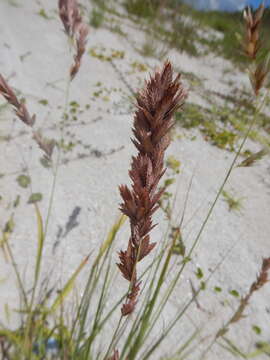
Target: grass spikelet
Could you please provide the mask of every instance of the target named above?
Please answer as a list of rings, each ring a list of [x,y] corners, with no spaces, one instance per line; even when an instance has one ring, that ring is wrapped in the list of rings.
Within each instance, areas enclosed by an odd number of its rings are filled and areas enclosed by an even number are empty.
[[[244,12],[243,16],[246,23],[246,29],[245,33],[246,33],[245,39],[243,45],[245,54],[250,58],[254,60],[256,58],[257,54],[261,47],[260,34],[260,32],[259,32],[265,7],[263,2],[262,2],[259,7],[257,11],[254,13],[252,12],[250,7],[248,6]]]
[[[170,142],[169,130],[173,127],[174,123],[172,118],[174,113],[183,103],[187,95],[181,84],[179,74],[173,81],[173,72],[171,62],[166,62],[162,70],[155,73],[145,85],[145,87],[137,97],[137,110],[135,114],[133,131],[134,137],[132,141],[138,151],[137,156],[132,158],[131,168],[129,175],[132,181],[132,187],[130,190],[125,184],[119,187],[121,196],[123,200],[120,209],[123,213],[129,217],[131,233],[127,249],[119,253],[120,262],[118,266],[124,278],[130,282],[130,291],[127,297],[127,301],[122,307],[121,311],[124,316],[132,313],[135,307],[138,294],[140,290],[140,282],[137,281],[137,263],[150,253],[154,247],[156,243],[151,243],[149,234],[155,225],[152,224],[152,216],[159,207],[158,202],[164,190],[157,190],[158,183],[165,171],[164,166],[164,153]]]
[[[31,116],[28,111],[23,101],[19,100],[12,89],[8,84],[2,75],[0,73],[0,94],[6,99],[9,104],[13,106],[14,111],[16,115],[23,123],[32,128],[33,138],[38,145],[44,152],[49,160],[52,155],[55,144],[53,140],[45,139],[40,132],[33,130],[36,118],[35,114]]]
[[[35,121],[35,115],[31,116],[30,115],[25,105],[21,100],[20,102],[12,89],[8,84],[2,75],[0,73],[0,94],[6,99],[9,104],[13,106],[16,116],[21,120],[27,125],[31,127],[34,125]]]
[[[255,282],[254,281],[250,287],[248,294],[245,297],[241,299],[240,305],[238,309],[235,314],[230,321],[230,323],[233,323],[238,321],[243,317],[243,313],[248,304],[250,299],[254,293],[255,292],[259,290],[269,281],[268,277],[268,273],[270,270],[270,258],[264,258],[262,262],[262,264],[260,272]]]
[[[70,69],[70,79],[73,80],[75,76],[78,72],[81,64],[82,57],[85,52],[87,40],[89,29],[87,25],[83,23],[80,13],[77,1],[75,0],[59,0],[58,3],[59,12],[59,16],[64,26],[65,32],[70,39],[74,42],[75,52],[74,58],[74,62]]]
[[[269,150],[266,148],[263,149],[251,155],[240,163],[238,166],[239,167],[250,167],[252,166],[260,160],[265,156],[268,154],[269,154]]]
[[[258,64],[256,64],[250,68],[249,72],[249,76],[252,87],[254,92],[256,96],[258,96],[261,88],[265,85],[266,80],[270,70],[270,63],[269,65],[270,57],[268,53]]]
[[[33,133],[33,137],[37,144],[39,145],[40,149],[44,151],[46,155],[47,159],[51,159],[52,154],[55,146],[55,141],[50,139],[44,138],[40,132],[38,131],[34,131]]]
[[[87,40],[88,33],[89,31],[88,26],[82,23],[81,23],[79,27],[78,31],[76,35],[77,36],[76,41],[76,53],[74,56],[74,63],[71,68],[70,71],[71,80],[73,79],[79,70],[81,63],[82,57],[85,52]]]
[[[76,0],[59,0],[58,2],[59,14],[61,20],[64,26],[65,31],[68,36],[72,38],[75,36],[75,33],[79,24],[81,24],[82,20],[79,10],[78,5]]]
[[[118,350],[114,350],[114,352],[112,356],[107,359],[110,360],[119,360],[120,356],[119,355],[119,351]]]
[[[242,297],[238,308],[229,321],[228,321],[226,326],[224,327],[217,333],[216,338],[217,338],[223,335],[227,332],[228,328],[230,325],[239,321],[244,317],[244,312],[249,303],[250,299],[255,292],[259,290],[269,281],[268,277],[268,273],[270,270],[270,256],[269,258],[265,258],[263,259],[261,269],[259,274],[257,277],[256,281],[253,282],[246,296]]]
[[[230,194],[226,191],[224,190],[222,193],[223,196],[225,201],[227,202],[229,209],[229,211],[240,211],[242,207],[242,198],[235,198]]]
[[[255,95],[258,96],[265,83],[268,74],[270,70],[269,65],[269,54],[263,54],[263,48],[262,35],[260,29],[261,24],[265,9],[264,1],[262,2],[256,12],[252,12],[251,8],[247,7],[243,14],[246,25],[243,43],[242,43],[245,55],[252,61],[252,65],[249,70],[249,76],[252,87]]]

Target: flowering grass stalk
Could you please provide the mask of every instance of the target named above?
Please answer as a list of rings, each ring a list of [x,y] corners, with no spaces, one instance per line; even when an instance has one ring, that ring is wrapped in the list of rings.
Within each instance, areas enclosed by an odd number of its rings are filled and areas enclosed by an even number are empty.
[[[123,316],[127,315],[133,312],[137,301],[137,297],[140,290],[140,283],[137,279],[137,263],[150,253],[156,244],[150,242],[150,232],[154,226],[152,222],[152,216],[159,207],[158,201],[163,193],[163,189],[157,190],[159,182],[165,171],[164,166],[164,154],[170,142],[170,137],[169,132],[174,125],[173,116],[174,112],[182,105],[187,95],[180,81],[180,74],[173,81],[173,71],[170,62],[166,62],[162,70],[155,73],[146,84],[144,90],[137,96],[137,110],[135,114],[133,131],[134,137],[132,141],[138,151],[137,156],[132,158],[131,169],[129,173],[132,183],[132,188],[130,189],[125,185],[120,186],[120,192],[123,202],[120,208],[123,213],[128,216],[130,223],[131,234],[128,244],[127,250],[119,252],[120,262],[118,266],[124,278],[130,282],[130,290],[126,301],[121,310]]]
[[[79,70],[81,63],[82,58],[86,48],[87,38],[89,31],[88,26],[82,21],[82,17],[79,10],[78,4],[76,0],[59,0],[58,3],[59,12],[59,16],[64,26],[65,32],[70,39],[74,44],[75,49],[74,62],[70,69],[70,79],[73,80]]]
[[[245,54],[251,61],[251,65],[249,71],[249,76],[252,87],[254,92],[257,97],[260,91],[264,85],[268,74],[269,74],[269,63],[270,59],[269,54],[263,54],[263,46],[262,35],[260,29],[265,9],[264,1],[263,3],[262,1],[257,11],[253,12],[249,6],[247,8],[244,12],[243,16],[245,23],[245,29],[244,33],[242,37],[242,46]]]
[[[78,4],[76,0],[59,0],[58,3],[59,12],[59,16],[64,26],[65,33],[70,37],[72,38],[74,37],[78,27],[79,27],[82,21],[82,18],[80,14]]]
[[[261,269],[259,274],[255,282],[253,282],[246,296],[242,297],[238,308],[230,320],[228,321],[227,326],[224,327],[224,331],[227,331],[230,325],[239,321],[244,317],[244,311],[248,305],[251,298],[253,294],[259,290],[269,281],[268,277],[268,273],[270,270],[270,258],[265,258],[264,260],[263,258]],[[217,337],[219,337],[223,331],[222,331],[217,334]]]
[[[8,84],[2,75],[0,73],[0,92],[10,105],[12,105],[14,109],[14,111],[17,117],[28,126],[33,127],[35,120],[36,116],[35,115],[31,116],[28,111],[23,101],[20,101],[17,97],[12,89]]]
[[[17,117],[25,124],[32,129],[33,138],[40,148],[42,150],[43,150],[47,158],[50,160],[52,155],[55,144],[54,140],[45,139],[40,132],[33,129],[36,120],[36,116],[35,114],[31,116],[24,102],[19,100],[12,89],[2,75],[0,73],[0,94],[6,99],[9,104],[13,106],[14,111]]]
[[[256,281],[254,281],[250,287],[248,292],[245,296],[241,298],[238,308],[224,326],[221,327],[217,332],[213,340],[202,354],[201,360],[205,359],[207,354],[216,342],[217,340],[221,338],[229,331],[229,327],[234,324],[240,321],[244,316],[244,312],[248,305],[251,298],[253,294],[259,290],[269,281],[268,277],[270,269],[270,258],[264,258],[262,262],[261,269]],[[229,343],[233,346],[233,344],[228,340],[224,338],[225,341]]]
[[[262,44],[260,38],[260,27],[262,20],[265,8],[263,1],[257,10],[254,14],[249,6],[248,6],[244,12],[243,16],[245,21],[245,37],[243,41],[243,48],[246,55],[251,59],[256,59],[258,52],[261,48]]]

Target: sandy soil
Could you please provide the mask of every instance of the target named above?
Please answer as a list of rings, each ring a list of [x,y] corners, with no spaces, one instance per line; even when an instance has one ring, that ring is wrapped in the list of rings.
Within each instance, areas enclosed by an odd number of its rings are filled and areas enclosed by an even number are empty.
[[[88,253],[97,250],[101,242],[118,215],[119,194],[117,185],[128,182],[129,161],[134,149],[130,141],[132,121],[132,97],[128,84],[136,91],[142,85],[148,71],[138,71],[134,63],[144,64],[149,71],[162,62],[158,59],[142,57],[136,50],[145,39],[145,35],[137,25],[126,19],[121,19],[121,28],[129,35],[124,37],[105,28],[91,29],[87,46],[95,56],[85,55],[81,70],[71,85],[68,99],[79,103],[78,120],[72,118],[65,122],[64,133],[65,146],[71,141],[76,145],[69,151],[63,152],[56,185],[56,189],[45,247],[43,276],[48,275],[60,284],[69,276]],[[243,209],[239,212],[229,212],[225,201],[220,200],[203,234],[181,284],[175,293],[162,317],[157,333],[162,331],[163,322],[173,318],[175,313],[192,294],[189,282],[191,278],[197,288],[199,282],[194,273],[198,265],[207,277],[226,254],[226,259],[214,274],[205,291],[200,295],[199,302],[204,311],[193,307],[189,313],[159,350],[159,355],[170,354],[172,348],[196,328],[204,328],[201,338],[204,347],[210,336],[230,317],[239,300],[230,295],[229,291],[234,289],[244,295],[259,270],[262,258],[270,255],[269,239],[270,229],[270,163],[269,156],[252,168],[239,168],[234,170],[226,189],[234,191],[237,198],[243,197]],[[2,0],[0,4],[0,72],[9,79],[9,83],[27,99],[27,105],[31,113],[37,113],[36,128],[40,128],[46,136],[56,139],[61,139],[60,124],[65,98],[66,80],[72,57],[69,53],[67,41],[56,13],[55,1],[18,1],[19,7]],[[0,224],[2,230],[13,213],[15,227],[10,240],[18,265],[24,276],[25,282],[30,287],[36,251],[36,223],[34,207],[27,203],[32,191],[44,195],[40,205],[42,216],[46,217],[53,180],[52,170],[41,166],[42,152],[32,140],[30,131],[16,119],[9,108],[0,113],[1,129],[0,155],[1,167],[0,189],[1,193]],[[168,152],[181,162],[181,171],[176,185],[177,195],[175,214],[181,213],[191,178],[193,178],[183,229],[183,237],[187,247],[191,246],[230,164],[234,155],[211,145],[196,131],[191,134],[177,126],[174,135],[174,140]],[[242,88],[250,88],[245,74],[236,71],[231,63],[213,55],[195,58],[169,49],[167,56],[179,70],[193,73],[202,80],[202,87],[193,86],[184,78],[185,85],[190,88],[189,101],[205,106],[207,102],[202,95],[204,89],[230,94],[229,79]],[[232,329],[230,337],[236,339],[239,346],[249,350],[260,338],[269,341],[270,308],[269,304],[270,286],[266,286],[253,297],[247,312],[248,316]],[[18,293],[11,267],[1,250],[0,255],[0,307],[1,321],[7,322],[5,315],[6,304],[12,309],[18,305]],[[164,216],[161,212],[156,216],[161,225],[154,231],[153,238],[157,241],[161,241],[166,228]],[[109,62],[100,60],[96,54],[111,54],[113,50],[123,52],[124,58],[114,58],[115,67]],[[19,175],[28,173],[31,178],[31,188],[23,189],[16,180]],[[207,359],[231,359],[230,353],[220,354],[220,348],[213,348]],[[128,226],[121,231],[115,252],[127,241]],[[76,225],[70,231],[66,231],[70,216],[76,214]],[[117,281],[120,290],[126,288],[127,284],[118,276]],[[256,335],[252,329],[254,324],[262,328],[262,335]],[[248,142],[246,148],[259,149],[258,144]],[[220,286],[224,291],[217,295],[213,290],[214,286]],[[18,194],[21,201],[17,207],[12,207]],[[49,19],[38,14],[43,8]],[[83,273],[78,284],[83,283],[87,273]],[[46,106],[39,102],[45,99],[49,101]],[[224,69],[228,69],[226,78],[224,82]],[[189,359],[198,359],[194,353]],[[9,325],[16,324],[15,318]]]

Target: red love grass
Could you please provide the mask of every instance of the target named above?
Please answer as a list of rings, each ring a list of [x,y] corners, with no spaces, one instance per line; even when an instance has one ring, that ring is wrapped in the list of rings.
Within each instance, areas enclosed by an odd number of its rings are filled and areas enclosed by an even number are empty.
[[[77,28],[82,21],[79,10],[78,5],[76,0],[59,0],[58,2],[59,14],[60,18],[62,21],[66,33],[69,37],[73,38],[77,29]]]
[[[250,287],[249,291],[246,296],[241,298],[240,304],[237,310],[231,319],[229,323],[231,324],[237,322],[242,318],[244,317],[243,313],[247,306],[251,297],[254,293],[255,292],[259,290],[269,281],[268,277],[268,273],[270,270],[270,258],[265,258],[263,260],[260,272],[255,282],[254,281]]]
[[[243,318],[245,317],[244,312],[247,307],[249,303],[250,299],[255,292],[259,290],[270,280],[268,277],[268,273],[270,270],[270,256],[269,258],[265,258],[263,259],[261,269],[259,274],[257,277],[256,281],[253,282],[248,292],[245,296],[241,298],[240,303],[237,309],[226,325],[219,330],[216,335],[215,338],[216,339],[225,334],[228,330],[230,325],[231,325],[238,322]]]
[[[30,116],[28,111],[25,105],[22,101],[19,101],[17,97],[2,75],[0,73],[0,93],[7,101],[7,102],[13,106],[15,114],[17,115],[20,120],[21,120],[27,125],[31,127],[34,125],[35,121],[35,115],[31,116]]]
[[[173,81],[173,72],[171,62],[166,62],[162,70],[156,72],[146,83],[144,88],[137,97],[137,110],[135,114],[133,131],[134,137],[132,141],[138,151],[137,156],[132,158],[131,167],[129,173],[132,183],[131,189],[124,185],[119,186],[121,196],[123,200],[120,209],[123,213],[129,217],[131,233],[127,249],[119,253],[120,262],[117,264],[124,278],[130,282],[130,290],[126,301],[121,310],[123,316],[127,315],[133,312],[137,301],[137,297],[140,290],[140,282],[137,281],[137,263],[150,253],[156,244],[150,242],[150,232],[154,226],[152,222],[152,216],[159,207],[158,202],[164,190],[157,190],[158,184],[165,171],[164,166],[164,154],[166,149],[170,143],[170,137],[169,132],[174,125],[173,116],[174,112],[182,105],[187,95],[180,81],[180,74]]]
[[[72,81],[78,72],[81,65],[82,56],[85,53],[88,33],[89,33],[89,29],[87,25],[83,23],[80,13],[77,1],[75,0],[59,0],[58,3],[59,12],[59,16],[62,21],[67,36],[75,42],[75,48],[74,63],[70,69],[70,77]]]
[[[73,79],[77,73],[80,67],[83,54],[85,53],[86,46],[88,33],[89,31],[88,26],[84,24],[80,24],[80,25],[77,32],[76,45],[76,53],[74,56],[74,63],[70,69],[70,73],[71,79]]]
[[[33,138],[36,142],[40,148],[42,150],[43,150],[46,155],[47,159],[51,159],[55,145],[56,145],[55,141],[51,139],[44,138],[40,132],[41,131],[33,131]]]
[[[13,106],[15,113],[20,120],[28,126],[32,128],[33,138],[40,148],[42,150],[43,150],[47,158],[48,159],[52,159],[51,158],[55,144],[54,140],[45,139],[39,131],[35,131],[33,128],[35,122],[36,116],[30,116],[28,111],[24,103],[18,99],[11,87],[7,83],[2,75],[0,73],[0,94],[6,99],[9,104]]]
[[[112,356],[107,359],[110,360],[119,360],[120,356],[119,355],[119,351],[118,350],[114,350],[114,352]]]

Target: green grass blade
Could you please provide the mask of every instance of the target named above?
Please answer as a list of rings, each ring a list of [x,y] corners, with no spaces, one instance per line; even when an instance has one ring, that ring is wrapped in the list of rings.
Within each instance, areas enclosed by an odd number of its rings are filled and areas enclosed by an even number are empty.
[[[42,255],[44,244],[44,236],[43,223],[39,208],[37,204],[35,202],[35,209],[37,218],[38,238],[38,245],[36,262],[35,271],[35,284],[36,286],[39,277],[41,265]]]
[[[81,339],[84,332],[86,320],[92,296],[94,292],[98,282],[108,254],[115,239],[118,232],[124,223],[126,219],[126,215],[121,215],[112,227],[103,243],[102,244],[99,250],[99,252],[95,260],[91,269],[89,277],[77,313],[76,318],[74,321],[71,333],[74,334],[79,322],[78,338],[76,341],[77,345],[79,344]],[[75,353],[76,357],[79,351],[79,346],[76,346]],[[100,261],[103,258],[100,268],[98,268]]]
[[[170,263],[171,258],[175,244],[176,238],[174,238],[170,247],[163,266],[161,272],[160,276],[158,280],[156,288],[152,297],[142,317],[142,321],[141,328],[138,335],[133,347],[132,347],[128,356],[128,358],[133,359],[135,359],[136,355],[141,347],[141,346],[145,340],[145,335],[150,324],[150,318],[154,309],[157,299],[159,293],[163,283],[164,282],[168,267]]]
[[[87,263],[90,256],[89,254],[80,264],[78,267],[67,282],[60,293],[55,300],[50,310],[50,312],[55,312],[59,306],[63,303],[64,299],[66,298],[73,288],[75,283],[76,278]]]
[[[252,359],[259,356],[263,355],[267,355],[270,356],[270,343],[262,342],[258,342],[256,345],[256,346],[258,349],[257,350],[252,352],[252,353],[247,354],[247,356],[245,356],[249,359]]]
[[[90,335],[87,339],[85,343],[85,349],[84,354],[88,359],[90,352],[92,343],[94,339],[98,333],[99,322],[104,309],[104,307],[105,297],[108,289],[109,283],[109,278],[111,267],[111,262],[109,262],[106,272],[104,281],[103,282],[102,288],[98,303],[97,308],[95,312],[95,317]]]
[[[126,220],[127,217],[125,215],[121,215],[120,217],[112,227],[107,236],[107,237],[101,246],[97,257],[94,262],[93,267],[95,267],[99,262],[102,257],[106,251],[112,244],[119,230],[122,226]]]

